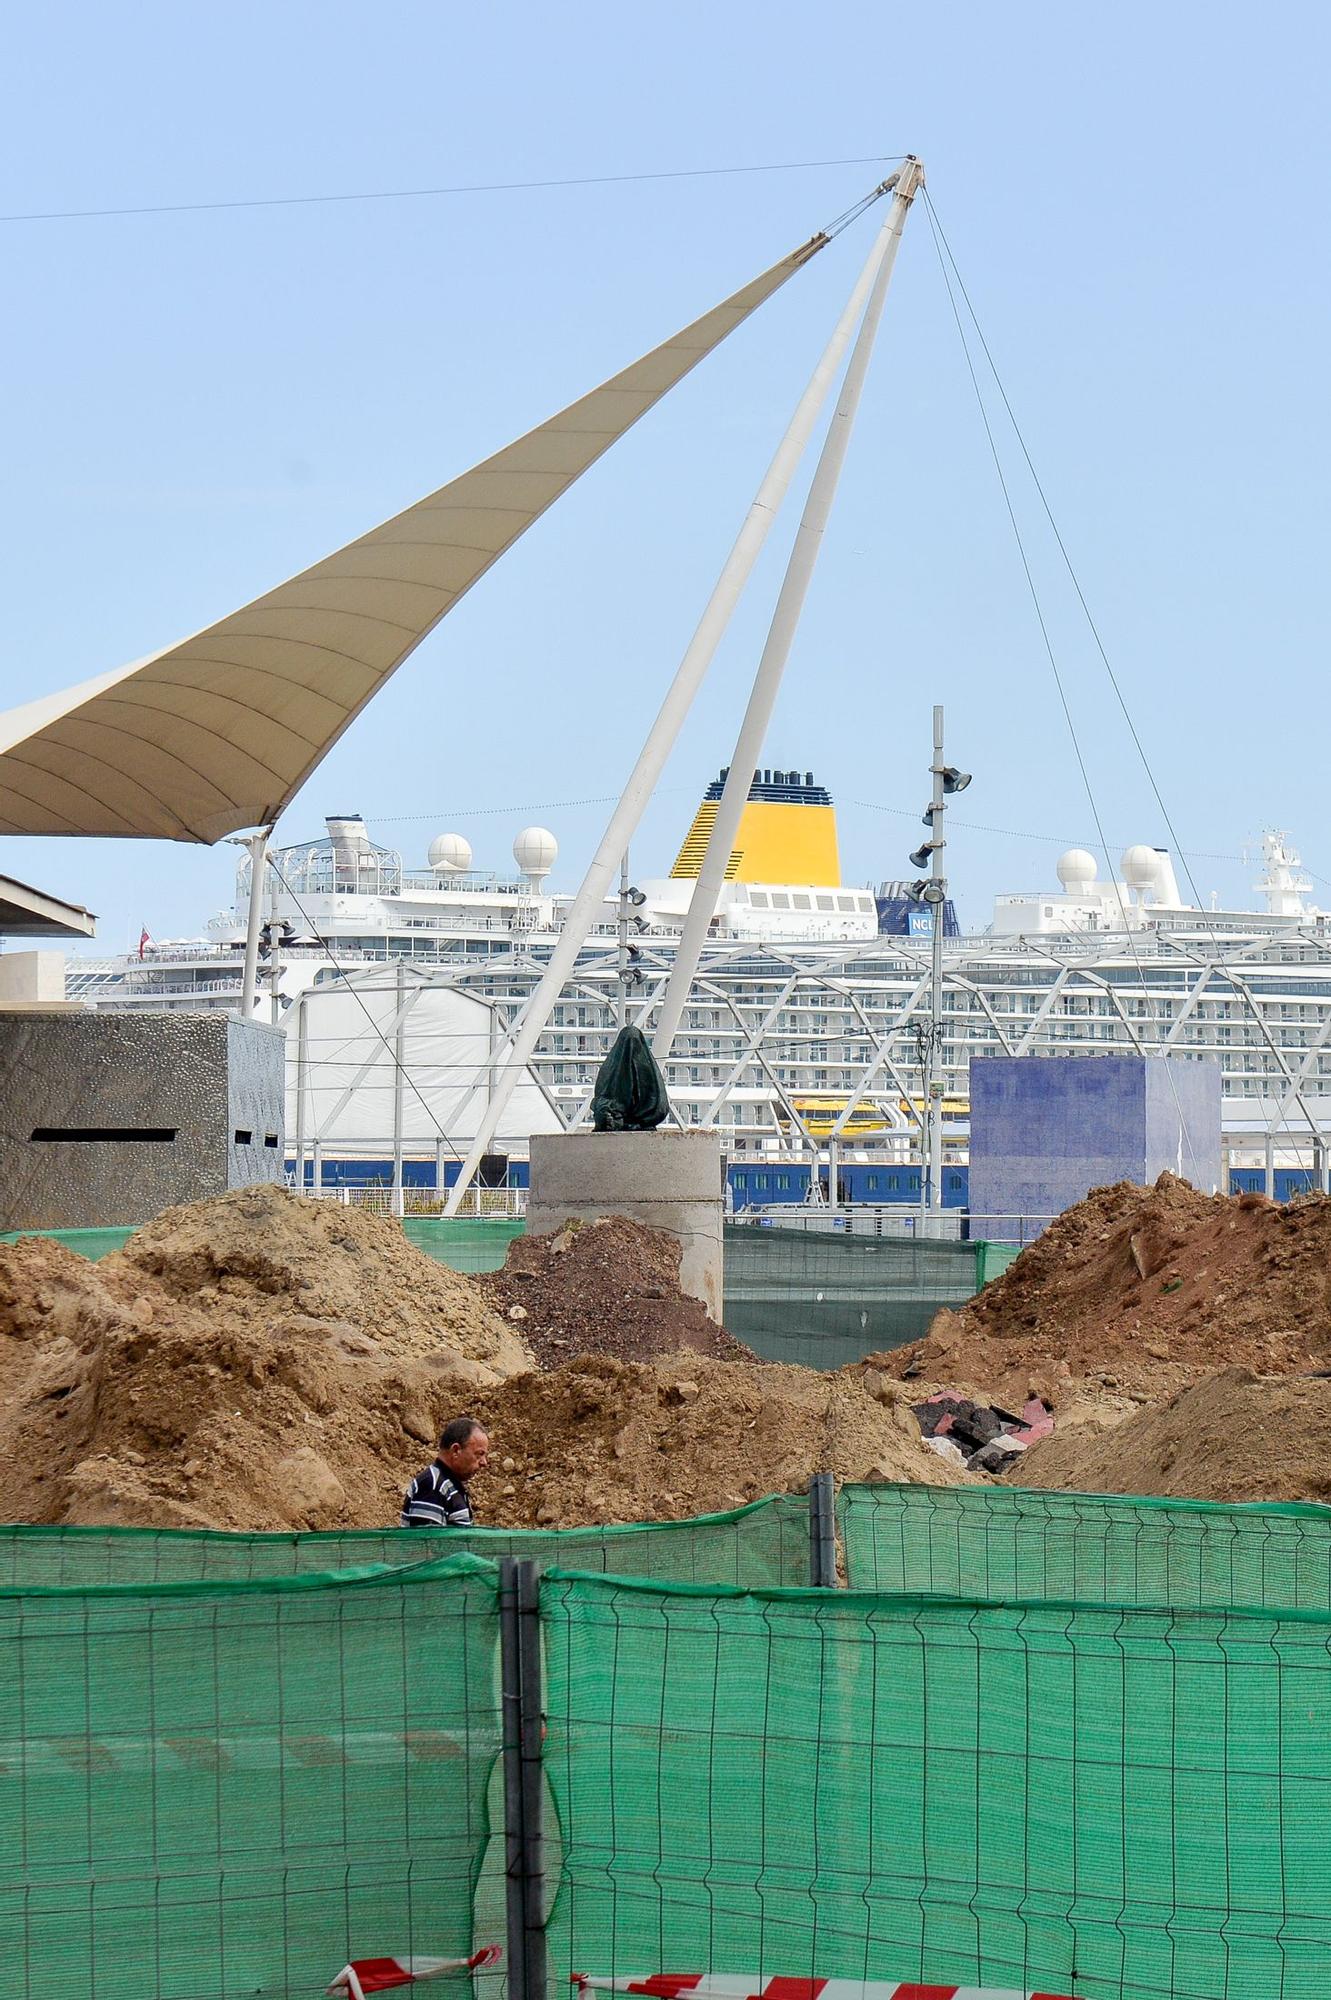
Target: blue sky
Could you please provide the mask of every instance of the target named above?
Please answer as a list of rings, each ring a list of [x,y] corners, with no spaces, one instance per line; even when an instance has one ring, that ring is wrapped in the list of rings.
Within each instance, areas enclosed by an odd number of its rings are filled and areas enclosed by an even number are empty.
[[[54,5],[9,19],[0,139],[5,214],[920,152],[940,214],[1202,892],[1245,902],[1256,870],[1238,857],[1264,824],[1290,826],[1311,867],[1331,878],[1331,832],[1314,760],[1326,730],[1325,552],[1328,522],[1327,13],[1312,7],[951,5],[948,9],[675,4],[670,10],[329,4],[165,6]],[[2,701],[7,706],[100,672],[204,625],[489,453],[705,309],[868,190],[877,168],[840,168],[503,194],[0,226],[7,268]],[[520,825],[542,819],[563,844],[556,882],[573,887],[608,806],[582,803],[619,788],[772,448],[870,242],[869,219],[839,239],[637,429],[443,622],[305,786],[279,837],[306,837],[329,811],[358,810],[414,860],[444,826],[467,833],[480,865],[501,865]],[[956,813],[949,862],[964,914],[983,923],[994,891],[1051,883],[1059,845],[1095,835],[970,388],[925,215],[912,216],[831,531],[787,676],[766,761],[814,768],[841,804],[844,873],[855,881],[902,873],[925,797],[930,703],[948,704],[950,754],[976,775]],[[105,946],[189,931],[230,898],[231,851],[145,843],[7,841],[0,867],[91,905]],[[998,433],[1109,843],[1169,838],[1008,434]],[[792,509],[762,563],[639,837],[636,872],[665,873],[701,786],[727,758],[796,517]]]

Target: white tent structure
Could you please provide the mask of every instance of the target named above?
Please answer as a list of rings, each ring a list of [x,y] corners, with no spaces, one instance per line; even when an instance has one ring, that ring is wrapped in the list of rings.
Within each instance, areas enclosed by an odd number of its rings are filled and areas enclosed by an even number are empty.
[[[266,594],[174,646],[65,691],[0,714],[0,834],[154,837],[209,843],[243,827],[270,827],[315,767],[389,676],[461,597],[578,477],[830,239],[822,233],[610,380],[472,470]]]
[[[440,1187],[445,1165],[475,1131],[490,1099],[487,1074],[502,1041],[503,1023],[492,1005],[455,987],[432,982],[428,971],[400,961],[306,991],[298,1000],[288,1021],[286,1133],[295,1154],[298,1183],[311,1159],[316,1181],[323,1156],[382,1158],[390,1146],[395,1158],[394,1185],[400,1189],[402,1156],[438,1157]],[[529,1068],[519,1081],[492,1138],[500,1152],[517,1141],[524,1150],[530,1135],[564,1129],[544,1086]]]

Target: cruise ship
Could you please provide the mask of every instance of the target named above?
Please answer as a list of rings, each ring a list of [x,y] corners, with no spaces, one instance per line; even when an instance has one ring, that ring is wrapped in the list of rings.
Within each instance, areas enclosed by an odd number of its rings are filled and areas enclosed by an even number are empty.
[[[1057,891],[998,896],[988,930],[962,935],[947,903],[943,938],[944,1132],[948,1159],[966,1159],[969,1061],[987,1053],[1089,1054],[1128,1051],[1219,1059],[1230,1162],[1274,1148],[1324,1178],[1322,1133],[1331,1120],[1331,938],[1286,833],[1266,833],[1257,910],[1201,910],[1183,902],[1170,854],[1144,844],[1127,849],[1118,879],[1102,880],[1091,853],[1072,848],[1059,859]],[[290,1038],[288,1140],[313,1168],[400,1152],[446,1165],[473,1134],[512,1026],[542,971],[572,900],[548,887],[559,849],[546,828],[522,828],[507,873],[477,872],[466,837],[446,831],[431,842],[425,868],[410,868],[355,815],[336,815],[315,842],[270,851],[257,1017],[283,1022]],[[720,1125],[732,1160],[824,1156],[833,1144],[846,1162],[918,1158],[922,1030],[929,1016],[931,914],[903,881],[851,887],[842,880],[834,800],[807,769],[755,771],[719,905],[666,1072],[673,1104],[683,1123]],[[651,1031],[726,774],[709,785],[668,877],[638,881],[603,907],[500,1127],[495,1146],[520,1159],[530,1133],[574,1127],[586,1115],[596,1067],[625,1017]],[[143,944],[136,955],[71,961],[67,992],[99,1007],[239,1009],[250,862],[240,860],[233,905],[194,940]]]

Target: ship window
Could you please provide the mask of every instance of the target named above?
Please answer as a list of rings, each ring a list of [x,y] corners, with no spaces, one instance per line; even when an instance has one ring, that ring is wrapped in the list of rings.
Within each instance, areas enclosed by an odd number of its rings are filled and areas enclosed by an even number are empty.
[[[858,906],[854,895],[849,896],[838,896],[836,900],[836,907],[842,911],[854,912]]]
[[[790,899],[785,891],[773,891],[771,899],[773,909],[790,909]]]
[[[806,894],[796,893],[793,897],[793,908],[797,910],[809,910],[811,906],[810,897]]]
[[[749,899],[752,906],[764,908],[769,907],[768,891],[755,889],[750,891]]]
[[[835,906],[832,896],[824,894],[818,894],[816,898],[816,907],[820,910],[831,911]]]
[[[791,1183],[789,1173],[779,1173],[776,1177],[776,1185],[779,1190],[789,1190]]]

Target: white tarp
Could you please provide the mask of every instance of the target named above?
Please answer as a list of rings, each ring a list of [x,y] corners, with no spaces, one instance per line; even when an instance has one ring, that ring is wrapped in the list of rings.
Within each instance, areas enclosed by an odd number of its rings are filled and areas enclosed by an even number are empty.
[[[347,981],[313,988],[288,1012],[286,1136],[289,1151],[301,1130],[307,1146],[319,1139],[326,1149],[376,1156],[392,1150],[396,1097],[400,1091],[404,1145],[432,1150],[443,1134],[457,1150],[474,1136],[486,1103],[485,1081],[494,1015],[485,1003],[412,967],[386,966],[381,971],[353,973]],[[518,1084],[494,1140],[498,1151],[538,1133],[561,1131],[561,1122],[527,1069]],[[297,1088],[301,1006],[305,1011],[305,1098],[303,1122],[298,1115]],[[399,1083],[397,1056],[399,1025],[402,1038],[402,1075]]]
[[[238,828],[270,824],[380,686],[463,594],[587,468],[825,243],[820,235],[656,349],[521,439],[382,525],[191,638],[138,662],[0,715],[0,833],[137,836],[211,842]]]

